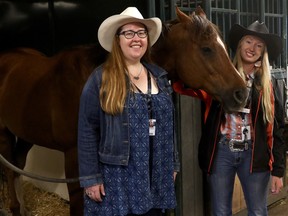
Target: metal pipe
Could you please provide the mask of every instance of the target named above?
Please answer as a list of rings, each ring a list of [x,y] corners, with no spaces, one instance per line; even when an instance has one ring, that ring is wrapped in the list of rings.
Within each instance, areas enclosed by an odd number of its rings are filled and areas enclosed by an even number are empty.
[[[12,164],[7,160],[0,154],[0,162],[8,168],[17,173],[21,175],[23,175],[30,178],[35,179],[42,181],[56,183],[72,183],[77,182],[80,180],[85,180],[95,178],[95,175],[91,176],[78,177],[74,178],[67,178],[63,179],[59,178],[53,178],[42,176],[29,172],[20,169]]]

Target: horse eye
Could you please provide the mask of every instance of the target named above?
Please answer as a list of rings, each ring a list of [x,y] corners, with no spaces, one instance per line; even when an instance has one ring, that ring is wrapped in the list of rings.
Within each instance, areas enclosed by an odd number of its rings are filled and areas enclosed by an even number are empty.
[[[212,50],[208,47],[203,47],[201,48],[203,53],[206,54],[208,54],[212,52]]]

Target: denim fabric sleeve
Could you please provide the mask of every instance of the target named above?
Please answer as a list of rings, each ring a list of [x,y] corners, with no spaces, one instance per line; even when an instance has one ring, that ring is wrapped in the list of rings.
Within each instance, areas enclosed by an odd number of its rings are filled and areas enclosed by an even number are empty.
[[[101,111],[99,100],[99,90],[100,82],[96,78],[96,72],[93,72],[87,81],[82,91],[80,102],[78,124],[78,159],[79,165],[80,183],[81,187],[86,187],[94,185],[103,183],[102,177],[99,164],[98,152],[100,136],[100,118],[99,114]]]
[[[176,172],[180,172],[180,165],[181,167],[179,156],[178,146],[177,137],[176,130],[177,132],[176,127],[177,122],[176,119],[176,111],[174,107],[173,119],[174,121],[174,127],[173,125],[174,133],[174,171]]]

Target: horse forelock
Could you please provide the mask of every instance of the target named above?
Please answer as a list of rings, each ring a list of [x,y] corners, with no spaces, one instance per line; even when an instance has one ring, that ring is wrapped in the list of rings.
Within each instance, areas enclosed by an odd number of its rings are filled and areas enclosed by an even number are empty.
[[[188,19],[181,19],[183,20],[176,19],[163,23],[162,33],[157,42],[157,46],[154,46],[155,50],[160,47],[163,52],[167,49],[170,49],[166,46],[175,46],[171,42],[171,37],[169,36],[170,32],[173,39],[175,35],[177,38],[178,36],[177,43],[185,42],[185,43],[189,41],[196,44],[207,43],[213,41],[218,41],[220,37],[219,35],[219,31],[216,25],[215,25],[207,19],[199,15],[194,14],[190,15]]]
[[[212,39],[216,39],[219,34],[219,32],[216,26],[211,22],[209,20],[198,15],[194,15],[192,16],[191,17],[191,24],[188,25],[188,31],[192,38],[199,42],[202,41],[209,41]]]

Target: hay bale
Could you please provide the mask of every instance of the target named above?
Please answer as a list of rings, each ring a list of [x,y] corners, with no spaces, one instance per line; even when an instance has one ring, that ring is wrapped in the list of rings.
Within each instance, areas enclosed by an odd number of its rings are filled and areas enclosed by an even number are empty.
[[[23,193],[24,205],[24,210],[26,215],[33,216],[69,216],[69,203],[56,194],[54,193],[48,192],[42,189],[37,187],[31,183],[27,181],[23,181],[22,185],[24,194]],[[0,190],[5,193],[2,197],[6,197],[1,201],[5,203],[3,206],[7,211],[9,216],[12,215],[8,208],[9,202],[7,191],[7,184],[4,184],[4,190]]]

